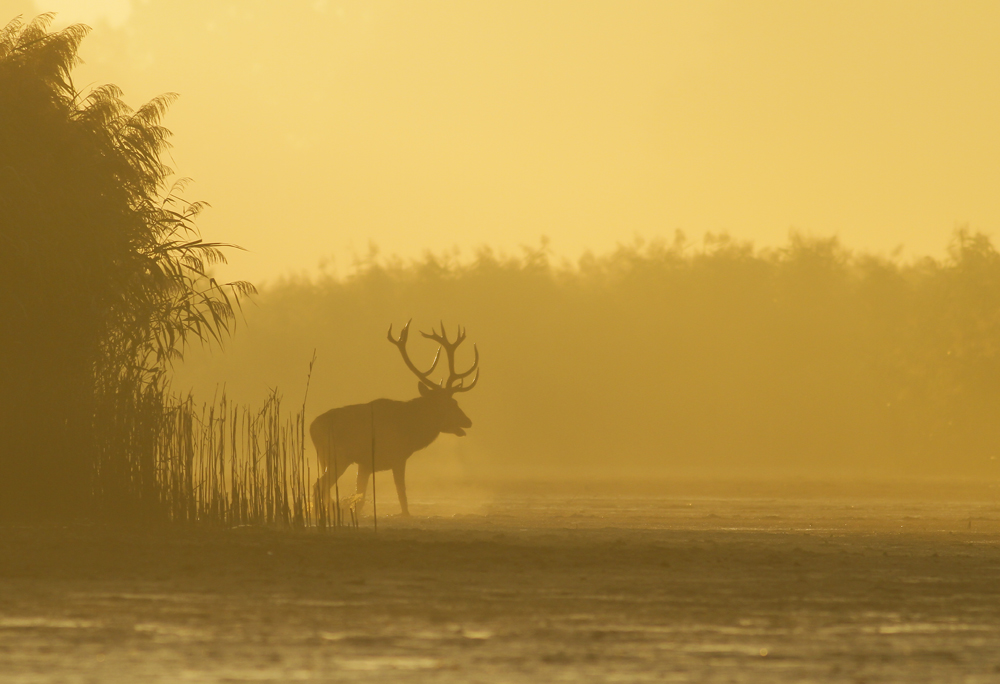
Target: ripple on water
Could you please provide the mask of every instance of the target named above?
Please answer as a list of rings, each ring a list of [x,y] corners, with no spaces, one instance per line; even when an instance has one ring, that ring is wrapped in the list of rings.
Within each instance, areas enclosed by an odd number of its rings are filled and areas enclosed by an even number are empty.
[[[0,629],[16,630],[21,629],[94,629],[102,626],[100,622],[92,620],[47,618],[43,617],[0,617]]]
[[[394,656],[388,657],[351,658],[337,659],[337,664],[346,670],[367,671],[403,670],[407,671],[444,669],[448,665],[443,661],[435,658],[423,657],[413,657]]]

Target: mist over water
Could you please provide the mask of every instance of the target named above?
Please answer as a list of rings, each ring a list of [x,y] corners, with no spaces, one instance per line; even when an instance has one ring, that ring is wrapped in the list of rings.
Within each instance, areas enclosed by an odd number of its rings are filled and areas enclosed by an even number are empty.
[[[223,353],[190,348],[172,381],[204,398],[224,389],[230,397],[249,402],[278,386],[292,402],[300,397],[314,348],[317,353],[306,416],[334,407],[384,397],[408,399],[417,395],[414,378],[385,339],[386,327],[414,318],[413,329],[463,325],[481,352],[482,381],[475,390],[458,398],[475,425],[464,439],[445,435],[413,461],[410,473],[457,470],[470,477],[567,479],[687,476],[731,478],[997,478],[1000,432],[993,417],[1000,406],[995,388],[1000,320],[995,284],[1000,282],[1000,257],[987,237],[962,229],[954,234],[947,258],[904,261],[854,251],[832,239],[812,239],[793,234],[786,247],[764,250],[722,236],[694,246],[682,239],[627,246],[573,263],[559,262],[542,247],[511,256],[484,250],[467,262],[439,255],[413,261],[371,258],[349,276],[286,280],[265,288]],[[418,366],[428,366],[437,345],[415,336],[409,350]],[[472,362],[470,349],[459,349],[461,364]]]

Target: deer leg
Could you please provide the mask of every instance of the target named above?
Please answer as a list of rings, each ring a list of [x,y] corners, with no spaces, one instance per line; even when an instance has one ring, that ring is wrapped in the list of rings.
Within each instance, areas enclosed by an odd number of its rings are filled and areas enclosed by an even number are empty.
[[[405,461],[392,469],[394,481],[397,492],[398,498],[401,508],[401,515],[404,517],[409,517],[408,507],[405,486]]]
[[[324,515],[329,514],[329,489],[331,486],[331,473],[328,468],[316,481],[314,488],[315,496],[317,503]]]
[[[317,479],[315,486],[316,494],[318,499],[328,512],[330,511],[332,502],[329,495],[331,491],[350,464],[346,462],[346,458],[336,460],[336,471],[331,467],[327,467],[326,471]]]
[[[371,474],[371,469],[359,463],[358,468],[356,484],[356,491],[352,499],[351,505],[359,515],[364,505],[368,481]]]

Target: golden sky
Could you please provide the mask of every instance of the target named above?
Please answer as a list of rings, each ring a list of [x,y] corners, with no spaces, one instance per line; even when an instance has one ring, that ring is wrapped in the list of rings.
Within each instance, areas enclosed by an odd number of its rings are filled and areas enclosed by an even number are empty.
[[[187,195],[214,205],[200,223],[207,238],[236,242],[251,251],[235,259],[231,275],[261,281],[292,272],[315,272],[321,260],[341,273],[373,241],[385,252],[409,256],[458,247],[466,253],[483,244],[510,251],[548,235],[554,252],[571,256],[643,238],[722,231],[766,245],[782,244],[791,227],[816,236],[839,235],[847,245],[887,253],[902,244],[906,255],[941,254],[956,223],[996,235],[1000,221],[1000,2],[834,1],[675,2],[488,0],[443,2],[299,0],[13,0],[10,14],[60,10],[58,26],[81,20],[95,27],[80,51],[86,63],[74,73],[77,88],[108,82],[119,84],[134,107],[166,90],[182,94],[165,121],[175,134],[174,167],[195,181]]]

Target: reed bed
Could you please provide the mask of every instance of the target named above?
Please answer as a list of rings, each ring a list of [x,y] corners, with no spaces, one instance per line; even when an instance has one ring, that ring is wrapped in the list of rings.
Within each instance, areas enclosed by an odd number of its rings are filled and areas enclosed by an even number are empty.
[[[121,502],[130,500],[148,518],[187,523],[203,523],[229,527],[251,525],[296,529],[357,526],[357,516],[314,489],[319,467],[314,458],[306,458],[304,410],[287,410],[274,390],[259,408],[233,403],[223,393],[209,402],[199,403],[190,395],[184,398],[163,394],[157,411],[154,397],[131,397],[145,402],[139,411],[115,411],[119,415],[132,418],[128,425],[115,425],[103,441],[109,457],[100,461],[97,477],[96,499],[111,515],[123,513]]]
[[[258,411],[252,411],[249,407],[230,404],[224,394],[217,402],[198,406],[191,396],[169,407],[159,436],[156,461],[157,503],[171,521],[210,522],[229,526],[248,525],[306,526],[312,522],[309,501],[310,464],[306,463],[301,436],[301,414],[283,415],[280,396],[273,392]]]

